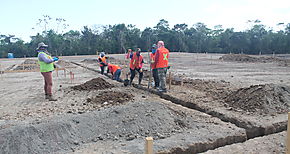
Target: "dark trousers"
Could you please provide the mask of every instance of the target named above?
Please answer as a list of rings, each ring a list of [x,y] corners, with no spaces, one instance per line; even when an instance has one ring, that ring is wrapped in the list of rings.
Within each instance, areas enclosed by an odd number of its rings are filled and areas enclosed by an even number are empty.
[[[139,82],[138,82],[140,85],[143,77],[143,72],[144,71],[140,72],[140,69],[131,69],[130,67],[130,74],[131,74],[130,78],[130,82],[131,84],[135,76],[136,70],[139,74]]]
[[[101,70],[101,74],[103,75],[104,74],[105,66],[100,66]]]
[[[41,72],[41,73],[44,78],[44,90],[46,95],[52,95],[52,72]]]
[[[121,73],[121,69],[120,69],[116,70],[116,71],[113,75],[113,80],[121,81],[120,77]]]
[[[158,75],[158,69],[152,69],[152,71],[154,82],[155,87],[159,87],[159,83],[160,81]]]

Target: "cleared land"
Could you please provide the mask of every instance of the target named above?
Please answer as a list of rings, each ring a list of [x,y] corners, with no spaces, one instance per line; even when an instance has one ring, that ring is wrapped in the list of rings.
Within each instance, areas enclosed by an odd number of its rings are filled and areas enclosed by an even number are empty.
[[[0,153],[144,153],[144,138],[151,135],[154,139],[154,153],[198,153],[207,151],[207,153],[235,153],[239,152],[250,153],[285,153],[287,114],[290,102],[290,75],[287,55],[280,55],[276,58],[260,56],[207,54],[171,53],[170,58],[170,67],[171,82],[170,90],[165,94],[161,94],[151,88],[147,89],[149,74],[149,65],[145,63],[143,86],[124,87],[123,84],[112,80],[107,76],[100,75],[95,56],[76,56],[62,57],[58,64],[60,68],[58,72],[54,72],[54,82],[53,89],[58,101],[50,102],[44,99],[43,88],[43,80],[34,58],[26,59],[1,59],[0,78]],[[122,79],[129,70],[128,61],[124,59],[124,55],[109,55],[109,61],[122,67]],[[148,61],[147,52],[143,58]],[[137,76],[133,82],[137,83]]]

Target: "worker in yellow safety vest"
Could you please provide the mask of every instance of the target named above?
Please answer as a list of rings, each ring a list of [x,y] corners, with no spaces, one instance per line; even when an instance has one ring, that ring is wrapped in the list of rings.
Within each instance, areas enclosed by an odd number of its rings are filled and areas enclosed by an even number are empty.
[[[40,71],[42,75],[44,78],[44,83],[45,99],[47,99],[50,101],[56,101],[58,100],[52,97],[52,72],[54,69],[54,63],[52,62],[58,61],[58,58],[56,57],[51,57],[47,50],[48,46],[42,42],[40,43],[39,43],[37,48],[36,50],[38,53],[38,62],[40,66]]]

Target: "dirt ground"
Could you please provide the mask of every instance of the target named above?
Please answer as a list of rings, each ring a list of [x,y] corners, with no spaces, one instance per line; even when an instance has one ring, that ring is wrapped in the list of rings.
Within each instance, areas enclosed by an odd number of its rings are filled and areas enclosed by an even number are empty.
[[[290,84],[288,60],[288,55],[278,55],[279,57],[260,56],[228,55],[196,53],[171,53],[170,58],[170,68],[167,74],[171,74],[171,85],[169,91],[166,95],[161,95],[146,90],[149,74],[148,55],[143,53],[145,59],[143,88],[125,87],[120,83],[83,67],[99,70],[96,60],[97,56],[74,56],[62,57],[58,65],[65,69],[53,74],[54,81],[53,92],[58,101],[50,102],[44,99],[43,88],[43,80],[40,73],[32,71],[35,67],[24,67],[20,64],[35,64],[36,59],[0,59],[0,71],[4,71],[0,76],[0,147],[0,151],[6,153],[13,153],[21,151],[25,153],[112,153],[143,153],[144,147],[144,137],[153,135],[154,141],[154,152],[159,153],[193,153],[209,151],[206,153],[238,153],[237,149],[250,153],[285,153],[285,147],[286,133],[278,133],[284,130],[290,103]],[[109,55],[109,62],[119,65],[123,68],[121,78],[126,78],[125,74],[129,71],[128,60],[124,60],[124,55]],[[26,142],[32,139],[36,141],[17,146],[16,143]],[[69,62],[76,62],[84,67],[76,66]],[[28,133],[18,140],[16,136]],[[22,69],[32,72],[15,72]],[[60,131],[52,131],[46,128],[53,128]],[[7,70],[13,70],[14,72],[5,72]],[[75,74],[72,80],[70,74]],[[44,139],[44,135],[51,136]],[[138,75],[134,80],[136,84]],[[245,142],[246,138],[252,138]],[[56,144],[61,141],[64,144]],[[83,126],[78,124],[84,122]],[[33,128],[31,132],[28,128]],[[44,132],[40,134],[36,132]]]

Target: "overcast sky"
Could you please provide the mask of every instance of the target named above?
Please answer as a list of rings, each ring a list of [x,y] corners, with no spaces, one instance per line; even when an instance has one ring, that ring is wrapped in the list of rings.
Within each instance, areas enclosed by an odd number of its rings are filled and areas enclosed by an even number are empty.
[[[141,0],[66,0],[0,0],[0,34],[8,35],[9,34],[14,35],[26,41],[30,41],[30,37],[40,31],[36,24],[43,15],[48,15],[53,18],[62,18],[67,20],[66,23],[69,24],[68,30],[81,30],[83,26],[104,25],[112,25],[122,23],[135,25],[142,30],[147,27],[153,27],[158,23],[160,19],[164,19],[168,21],[171,27],[176,24],[186,23],[190,27],[197,22],[201,22],[212,28],[216,25],[221,25],[225,28],[235,28],[235,31],[241,31],[249,28],[249,24],[246,24],[247,20],[251,20],[260,19],[262,23],[268,27],[279,28],[275,25],[281,22],[286,23],[290,23],[290,0]],[[37,29],[32,29],[34,27]]]

